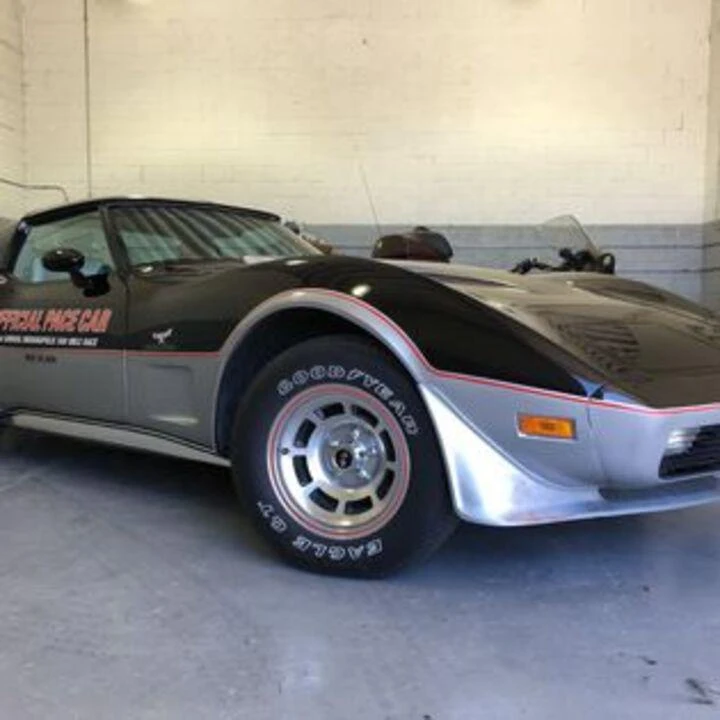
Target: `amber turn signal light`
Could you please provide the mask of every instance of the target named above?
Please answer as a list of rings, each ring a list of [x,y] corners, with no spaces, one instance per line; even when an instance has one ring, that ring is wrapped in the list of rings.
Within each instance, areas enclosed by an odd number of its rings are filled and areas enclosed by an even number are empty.
[[[568,418],[564,418],[518,414],[518,432],[524,436],[571,440],[576,439],[576,431],[575,420]]]

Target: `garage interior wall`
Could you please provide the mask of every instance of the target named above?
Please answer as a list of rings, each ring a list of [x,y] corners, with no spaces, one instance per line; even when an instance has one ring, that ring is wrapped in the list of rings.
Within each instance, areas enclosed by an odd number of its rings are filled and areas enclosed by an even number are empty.
[[[570,211],[591,227],[593,238],[617,253],[621,272],[698,298],[713,291],[705,263],[711,258],[710,221],[718,215],[707,194],[718,167],[708,159],[719,127],[710,115],[709,90],[716,63],[710,54],[711,0],[445,0],[361,0],[347,5],[330,0],[212,0],[25,0],[26,164],[29,181],[62,183],[73,198],[114,193],[181,195],[265,207],[297,219],[351,251],[366,253],[377,232],[423,223],[445,231],[462,260],[506,267],[536,249],[535,223]]]
[[[710,34],[711,55],[709,69],[708,126],[706,180],[706,203],[704,243],[702,300],[712,307],[720,309],[720,0],[712,0],[712,12]]]
[[[20,0],[0,0],[0,216],[12,217],[21,212],[23,202],[22,191],[3,181],[23,183],[25,177],[24,155],[25,143],[23,88],[22,82],[23,74],[22,17]]]

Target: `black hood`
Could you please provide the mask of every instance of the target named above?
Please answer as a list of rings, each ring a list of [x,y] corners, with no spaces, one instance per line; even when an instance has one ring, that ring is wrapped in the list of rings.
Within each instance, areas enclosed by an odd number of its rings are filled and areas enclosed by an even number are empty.
[[[550,273],[520,276],[508,272],[456,266],[423,265],[418,263],[406,267],[470,297],[523,324],[572,353],[606,377],[610,385],[620,389],[651,405],[677,404],[678,398],[682,397],[682,405],[720,401],[720,319],[715,313],[671,293],[632,280],[590,273]]]

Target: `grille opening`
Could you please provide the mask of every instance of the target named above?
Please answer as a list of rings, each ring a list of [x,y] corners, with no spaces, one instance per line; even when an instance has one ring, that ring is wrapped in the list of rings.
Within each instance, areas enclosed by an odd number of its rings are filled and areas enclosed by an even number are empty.
[[[659,475],[663,478],[668,478],[699,473],[720,471],[720,425],[710,425],[697,428],[689,428],[675,431],[669,436],[665,453],[660,464]]]

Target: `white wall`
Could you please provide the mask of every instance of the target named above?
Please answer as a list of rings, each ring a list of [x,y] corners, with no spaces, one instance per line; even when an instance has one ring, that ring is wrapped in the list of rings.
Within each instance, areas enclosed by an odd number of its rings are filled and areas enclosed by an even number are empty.
[[[24,115],[22,85],[23,48],[22,37],[22,24],[20,0],[0,0],[0,178],[6,178],[12,181],[22,182],[25,176],[24,161]],[[11,217],[21,212],[22,200],[22,193],[5,185],[0,182],[0,216]]]
[[[359,0],[349,4],[330,0],[144,0],[90,0],[92,192],[128,192],[182,194],[270,207],[311,222],[370,223],[371,215],[361,173],[364,169],[382,222],[468,223],[527,223],[571,209],[589,223],[698,223],[703,219],[710,8],[709,0]],[[33,180],[63,182],[78,197],[87,191],[81,0],[27,0],[28,165]]]
[[[705,190],[705,221],[716,221],[720,216],[720,63],[720,0],[711,0],[711,16],[710,33],[711,49],[709,62],[707,128],[706,174]]]
[[[707,222],[705,226],[703,256],[703,296],[706,302],[714,307],[720,307],[720,0],[712,0],[712,17],[710,34],[711,44],[711,52],[709,68],[709,87],[707,133],[708,137],[707,146],[705,196],[705,218]]]
[[[83,10],[83,0],[25,0],[25,79],[27,180],[33,183],[58,183],[65,187],[71,197],[75,199],[87,196],[87,148]],[[34,193],[27,196],[27,206],[47,205],[62,201],[61,197],[52,193]]]

